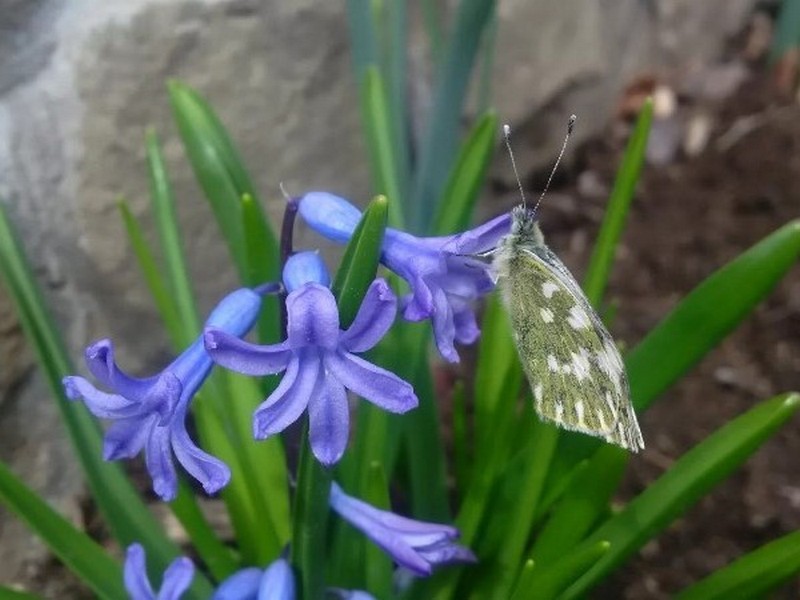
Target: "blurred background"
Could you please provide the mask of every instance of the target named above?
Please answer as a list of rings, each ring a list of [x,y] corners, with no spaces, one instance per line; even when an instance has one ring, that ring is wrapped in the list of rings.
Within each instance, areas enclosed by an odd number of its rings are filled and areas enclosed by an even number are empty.
[[[281,181],[292,194],[323,188],[365,204],[371,190],[344,2],[253,0],[0,0],[0,197],[7,202],[75,357],[88,341],[104,335],[118,339],[122,363],[139,372],[167,359],[166,341],[127,244],[116,205],[122,194],[147,224],[147,183],[143,137],[148,126],[159,132],[176,192],[196,289],[206,308],[236,281],[209,210],[184,158],[164,87],[171,77],[187,82],[210,100],[235,140],[277,223],[282,209]],[[550,244],[580,279],[632,122],[646,96],[654,97],[655,116],[645,168],[612,278],[616,339],[629,346],[637,342],[678,300],[715,269],[799,213],[800,115],[796,85],[800,54],[800,3],[791,1],[693,0],[500,0],[485,37],[483,59],[491,67],[476,71],[463,118],[465,126],[488,104],[515,130],[513,144],[525,188],[533,194],[541,188],[557,153],[568,115],[578,114],[576,132],[543,209],[542,226]],[[660,598],[774,537],[800,526],[800,423],[785,428],[739,471],[607,584],[607,598]],[[795,272],[743,327],[645,415],[642,425],[649,447],[632,465],[625,488],[632,496],[703,436],[762,397],[800,387],[800,283]],[[91,528],[92,514],[54,406],[37,374],[8,300],[0,288],[0,456],[75,521]],[[430,10],[445,28],[454,2],[409,2],[408,88],[412,136],[421,131],[432,100],[432,57],[437,51]],[[0,582],[52,580],[59,598],[71,598],[69,578],[24,527],[0,508]],[[479,212],[482,217],[500,213],[518,201],[508,158],[499,146]]]

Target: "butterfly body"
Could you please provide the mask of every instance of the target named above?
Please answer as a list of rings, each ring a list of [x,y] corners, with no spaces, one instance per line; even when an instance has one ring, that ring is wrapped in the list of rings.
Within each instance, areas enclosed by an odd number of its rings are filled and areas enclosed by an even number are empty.
[[[500,242],[494,254],[493,267],[502,296],[510,318],[519,355],[533,394],[534,406],[540,417],[561,427],[595,436],[633,451],[643,449],[644,443],[630,399],[628,382],[620,354],[611,336],[594,310],[577,282],[559,259],[546,245],[533,210],[521,205],[512,210],[512,229]]]

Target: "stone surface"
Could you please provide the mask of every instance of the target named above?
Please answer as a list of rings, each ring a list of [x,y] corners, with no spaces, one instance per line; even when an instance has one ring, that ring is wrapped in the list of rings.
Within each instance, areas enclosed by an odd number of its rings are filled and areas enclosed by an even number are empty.
[[[171,120],[164,82],[170,78],[184,79],[209,99],[232,134],[274,218],[282,204],[278,185],[282,180],[292,194],[319,186],[357,199],[367,198],[369,188],[348,47],[344,3],[278,0],[5,0],[0,6],[0,197],[8,206],[74,357],[89,340],[109,334],[119,341],[120,360],[136,372],[167,359],[166,344],[123,234],[115,202],[124,194],[152,236],[142,141],[146,127],[153,126],[160,136],[176,192],[190,265],[204,311],[234,280],[203,195],[194,182]],[[566,117],[573,111],[580,117],[576,138],[588,137],[605,125],[620,88],[636,73],[683,68],[717,55],[726,36],[738,30],[755,0],[597,0],[584,2],[501,0],[493,92],[500,115],[517,129],[515,144],[520,165],[528,169],[550,163],[561,140]],[[80,487],[51,399],[37,377],[22,378],[30,369],[30,354],[22,353],[18,329],[0,297],[0,385],[15,392],[0,395],[0,455],[70,515]],[[42,547],[21,534],[0,508],[0,582],[9,582]],[[505,179],[509,174],[504,156],[495,172]]]

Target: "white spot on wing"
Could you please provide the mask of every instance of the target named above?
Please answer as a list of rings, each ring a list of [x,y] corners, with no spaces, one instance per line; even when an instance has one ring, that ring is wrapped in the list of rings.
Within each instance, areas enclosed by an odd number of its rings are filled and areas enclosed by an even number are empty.
[[[585,329],[591,327],[591,321],[586,311],[576,304],[570,309],[569,316],[567,320],[571,327],[576,330]]]
[[[559,370],[559,365],[557,360],[555,356],[551,354],[547,356],[548,369],[553,372],[558,372]]]
[[[543,389],[542,384],[537,384],[534,389],[533,391],[534,393],[534,397],[537,403],[541,403],[541,402],[543,398]]]
[[[555,283],[551,281],[547,281],[542,284],[542,292],[547,299],[550,299],[555,292],[559,290],[559,286]]]
[[[575,402],[575,410],[578,422],[580,426],[585,427],[584,414],[584,408],[582,399]]]
[[[554,314],[550,309],[546,308],[540,308],[540,312],[542,320],[546,323],[552,323],[554,320]]]
[[[581,347],[579,353],[571,352],[572,362],[572,371],[578,380],[579,382],[585,379],[591,379],[591,367],[588,359],[589,357],[589,353],[587,349]]]

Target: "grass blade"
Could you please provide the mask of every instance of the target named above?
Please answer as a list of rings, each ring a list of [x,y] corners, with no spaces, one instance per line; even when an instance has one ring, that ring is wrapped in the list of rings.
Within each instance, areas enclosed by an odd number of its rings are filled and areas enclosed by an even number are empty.
[[[800,256],[800,219],[785,225],[749,249],[713,274],[690,293],[682,301],[625,359],[634,404],[638,411],[646,408],[665,390],[713,348],[748,315],[761,300],[770,293]]]
[[[618,170],[600,231],[592,253],[583,287],[590,302],[596,307],[600,306],[614,259],[616,249],[623,230],[644,160],[653,113],[653,103],[651,99],[647,99],[640,112],[635,127],[626,147],[622,162]]]
[[[267,247],[274,248],[274,255],[270,257],[269,264],[277,264],[277,241],[262,212],[258,195],[241,159],[224,127],[212,109],[199,94],[183,83],[172,81],[167,85],[174,116],[188,157],[196,177],[209,201],[229,248],[242,280],[246,281],[248,271],[242,230],[241,199],[246,193],[254,198],[264,224],[263,228],[268,236]]]
[[[796,576],[800,571],[800,532],[796,531],[764,545],[757,549],[742,556],[729,565],[714,572],[709,576],[678,594],[675,600],[721,600],[737,597],[755,598],[768,593]]]
[[[445,189],[442,202],[439,206],[435,221],[435,231],[437,235],[450,234],[465,230],[469,225],[475,203],[486,181],[486,174],[494,152],[498,118],[492,110],[481,116],[472,129],[467,138],[462,144],[454,168],[451,173]]]
[[[403,219],[402,204],[405,199],[401,189],[397,166],[398,160],[395,154],[396,147],[391,112],[383,78],[375,65],[366,69],[361,85],[361,102],[365,123],[365,129],[374,187],[378,194],[385,194],[389,200],[389,222],[395,227],[402,228]]]
[[[0,460],[0,499],[42,539],[59,559],[100,597],[112,600],[126,596],[123,583],[121,566],[99,545],[50,507],[35,493],[14,476],[4,463]]]
[[[161,573],[179,553],[178,548],[164,534],[161,527],[140,498],[118,464],[102,461],[102,439],[99,427],[83,405],[70,403],[64,395],[61,381],[63,377],[75,372],[56,327],[46,309],[37,285],[2,205],[0,203],[0,270],[29,341],[34,349],[59,409],[93,495],[103,516],[113,535],[123,547],[138,540],[147,549],[153,574]],[[208,585],[201,575],[195,578],[196,586]]]
[[[559,561],[548,568],[541,568],[537,563],[536,570],[524,569],[518,580],[512,600],[549,600],[558,597],[559,592],[565,588],[568,584],[598,561],[610,549],[610,544],[606,541],[601,541],[579,551],[568,553]]]
[[[684,455],[665,473],[617,514],[600,526],[579,548],[583,548],[603,540],[611,542],[611,549],[595,565],[576,580],[564,593],[565,600],[582,597],[609,573],[675,519],[739,466],[800,409],[800,394],[785,394],[763,402],[725,425]]]
[[[424,233],[432,228],[434,215],[437,213],[446,179],[454,164],[459,132],[459,124],[470,78],[481,41],[482,34],[495,9],[495,0],[462,0],[458,5],[451,35],[448,40],[439,69],[432,111],[427,120],[427,126],[420,152],[420,159],[412,193],[412,202],[408,210],[412,216],[410,223],[417,233]]]

